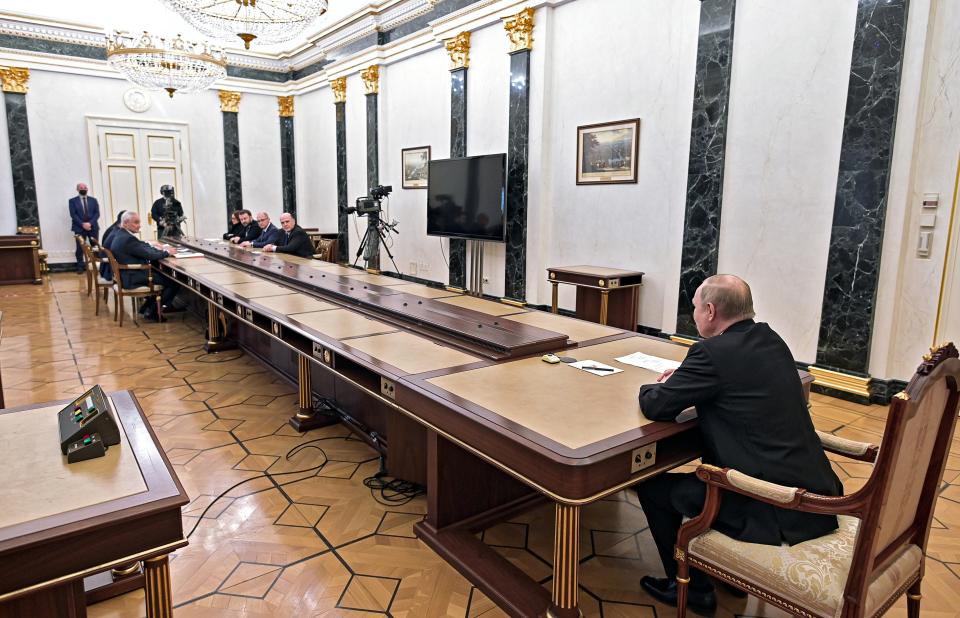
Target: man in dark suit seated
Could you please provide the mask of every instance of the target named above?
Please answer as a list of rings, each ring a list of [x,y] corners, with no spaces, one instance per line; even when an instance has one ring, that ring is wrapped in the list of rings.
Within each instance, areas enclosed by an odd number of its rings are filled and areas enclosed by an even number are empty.
[[[251,212],[245,209],[238,212],[241,225],[241,230],[239,234],[228,239],[231,243],[238,244],[245,242],[251,242],[258,239],[262,231],[260,227],[254,223]]]
[[[289,213],[284,213],[280,216],[280,220],[283,231],[279,240],[274,244],[269,244],[263,247],[264,252],[273,252],[293,254],[302,257],[312,257],[313,253],[313,245],[309,237],[306,233],[300,226],[296,225],[296,219]]]
[[[134,236],[140,231],[141,221],[138,212],[125,212],[121,219],[121,226],[111,235],[110,248],[119,264],[148,264],[176,254],[176,248],[165,245],[160,249]],[[168,277],[156,271],[153,274],[153,281],[163,286],[161,299],[165,309],[170,306],[180,286]],[[148,285],[148,278],[146,270],[123,270],[120,275],[124,289],[130,289]],[[154,302],[145,302],[140,314],[149,320],[157,320],[159,316]]]
[[[256,221],[261,232],[258,238],[252,241],[245,241],[240,243],[240,247],[245,247],[262,248],[269,244],[275,244],[283,238],[283,233],[275,226],[271,222],[269,216],[266,212],[261,212],[256,215]]]
[[[746,282],[732,275],[716,275],[705,280],[695,293],[693,318],[703,339],[692,346],[681,366],[658,377],[658,383],[641,386],[639,396],[641,411],[649,420],[672,421],[682,411],[695,405],[702,439],[704,463],[733,468],[756,478],[832,496],[842,495],[842,484],[830,466],[810,418],[794,360],[785,342],[765,323],[755,323],[751,291]],[[640,585],[659,601],[675,605],[677,567],[673,552],[682,519],[700,514],[705,500],[705,485],[692,473],[659,475],[636,487],[667,578],[643,577]],[[797,543],[827,534],[839,527],[835,516],[788,511],[726,491],[713,529],[742,541],[774,545]],[[692,568],[688,602],[694,611],[710,613],[717,607],[712,583],[705,574]]]

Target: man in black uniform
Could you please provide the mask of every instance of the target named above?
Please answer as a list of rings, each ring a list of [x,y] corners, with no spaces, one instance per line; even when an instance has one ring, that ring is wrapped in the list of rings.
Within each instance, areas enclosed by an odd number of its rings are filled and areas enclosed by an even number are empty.
[[[157,239],[164,237],[164,217],[169,207],[172,211],[178,219],[183,216],[183,209],[181,203],[174,197],[174,188],[170,185],[163,185],[160,189],[162,197],[154,202],[151,209],[151,216],[157,226]]]
[[[649,420],[670,421],[688,407],[696,406],[703,443],[703,462],[736,470],[772,483],[801,487],[822,495],[842,496],[842,484],[830,466],[810,418],[794,360],[786,344],[767,324],[754,322],[753,300],[748,284],[733,275],[716,275],[705,280],[695,293],[693,318],[703,339],[692,346],[681,366],[660,376],[657,383],[642,386],[639,395],[641,411]],[[683,517],[694,517],[702,511],[706,492],[705,485],[691,473],[659,475],[637,486],[638,495],[668,578],[642,577],[641,586],[659,601],[676,605],[676,564],[673,550]],[[731,492],[723,492],[720,512],[712,527],[727,536],[748,542],[774,545],[799,543],[832,532],[838,525],[836,517],[781,509]],[[716,605],[712,584],[705,574],[692,568],[688,602],[694,611],[711,614]]]
[[[176,254],[176,249],[165,245],[159,249],[133,235],[140,231],[141,221],[138,213],[134,211],[122,214],[120,227],[110,236],[110,248],[119,264],[147,264]],[[161,297],[164,306],[169,307],[177,293],[179,286],[172,280],[158,272],[153,272],[153,280],[163,286]],[[124,289],[140,287],[148,284],[147,270],[122,270],[121,277]],[[155,303],[147,301],[141,310],[141,314],[148,319],[155,320],[159,318]]]
[[[283,231],[279,239],[276,244],[269,244],[263,247],[264,252],[273,252],[293,254],[302,257],[312,257],[314,250],[313,245],[305,231],[301,227],[297,225],[294,217],[289,213],[283,213],[280,217],[281,226]]]

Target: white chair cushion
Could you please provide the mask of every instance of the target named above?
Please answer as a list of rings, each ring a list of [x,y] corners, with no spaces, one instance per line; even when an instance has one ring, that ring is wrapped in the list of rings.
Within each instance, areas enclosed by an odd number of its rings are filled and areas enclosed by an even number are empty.
[[[148,286],[141,286],[134,288],[123,288],[123,293],[135,293],[150,292],[151,288]],[[161,285],[155,285],[153,289],[153,290],[158,292],[163,289]],[[113,286],[116,290],[117,286],[118,285],[114,284]]]
[[[753,583],[759,588],[772,592],[783,599],[818,616],[838,617],[843,607],[843,595],[852,560],[856,537],[860,521],[854,517],[840,516],[838,530],[822,537],[794,545],[772,546],[742,542],[711,530],[693,539],[689,545],[689,556],[722,567],[723,571],[746,583]],[[923,557],[920,547],[911,544],[868,586],[865,615],[870,616],[908,583],[918,573]]]
[[[108,286],[113,285],[113,284],[112,280],[108,280],[103,278],[103,277],[98,276],[97,279],[97,285],[102,286]]]

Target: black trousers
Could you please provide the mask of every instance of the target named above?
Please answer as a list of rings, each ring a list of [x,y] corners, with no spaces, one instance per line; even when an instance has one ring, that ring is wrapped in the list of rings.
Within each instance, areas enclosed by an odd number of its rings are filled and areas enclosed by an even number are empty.
[[[674,473],[658,475],[636,486],[636,490],[667,577],[673,580],[677,574],[677,564],[674,557],[677,534],[685,517],[691,518],[699,515],[702,510],[706,494],[705,484],[692,473]],[[703,572],[691,568],[691,589],[704,590],[712,588],[711,580]]]
[[[77,268],[78,272],[83,270],[84,255],[79,240],[77,240],[75,254]],[[93,230],[88,231],[84,230],[78,236],[85,237],[95,244],[98,240],[97,235]]]

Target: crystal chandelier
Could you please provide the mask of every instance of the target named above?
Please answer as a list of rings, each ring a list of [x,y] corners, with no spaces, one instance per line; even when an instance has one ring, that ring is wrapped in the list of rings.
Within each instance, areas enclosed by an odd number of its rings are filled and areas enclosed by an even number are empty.
[[[147,89],[165,89],[172,98],[175,92],[194,92],[208,88],[212,83],[226,75],[226,55],[223,50],[204,43],[200,44],[184,41],[179,35],[173,39],[167,39],[144,32],[139,38],[120,32],[107,36],[107,62],[132,82]]]
[[[243,40],[246,49],[250,49],[250,43],[255,39],[268,44],[285,42],[297,36],[315,19],[327,11],[328,0],[163,0],[165,4],[181,15],[189,23],[203,34],[223,40],[231,39],[235,36]]]

